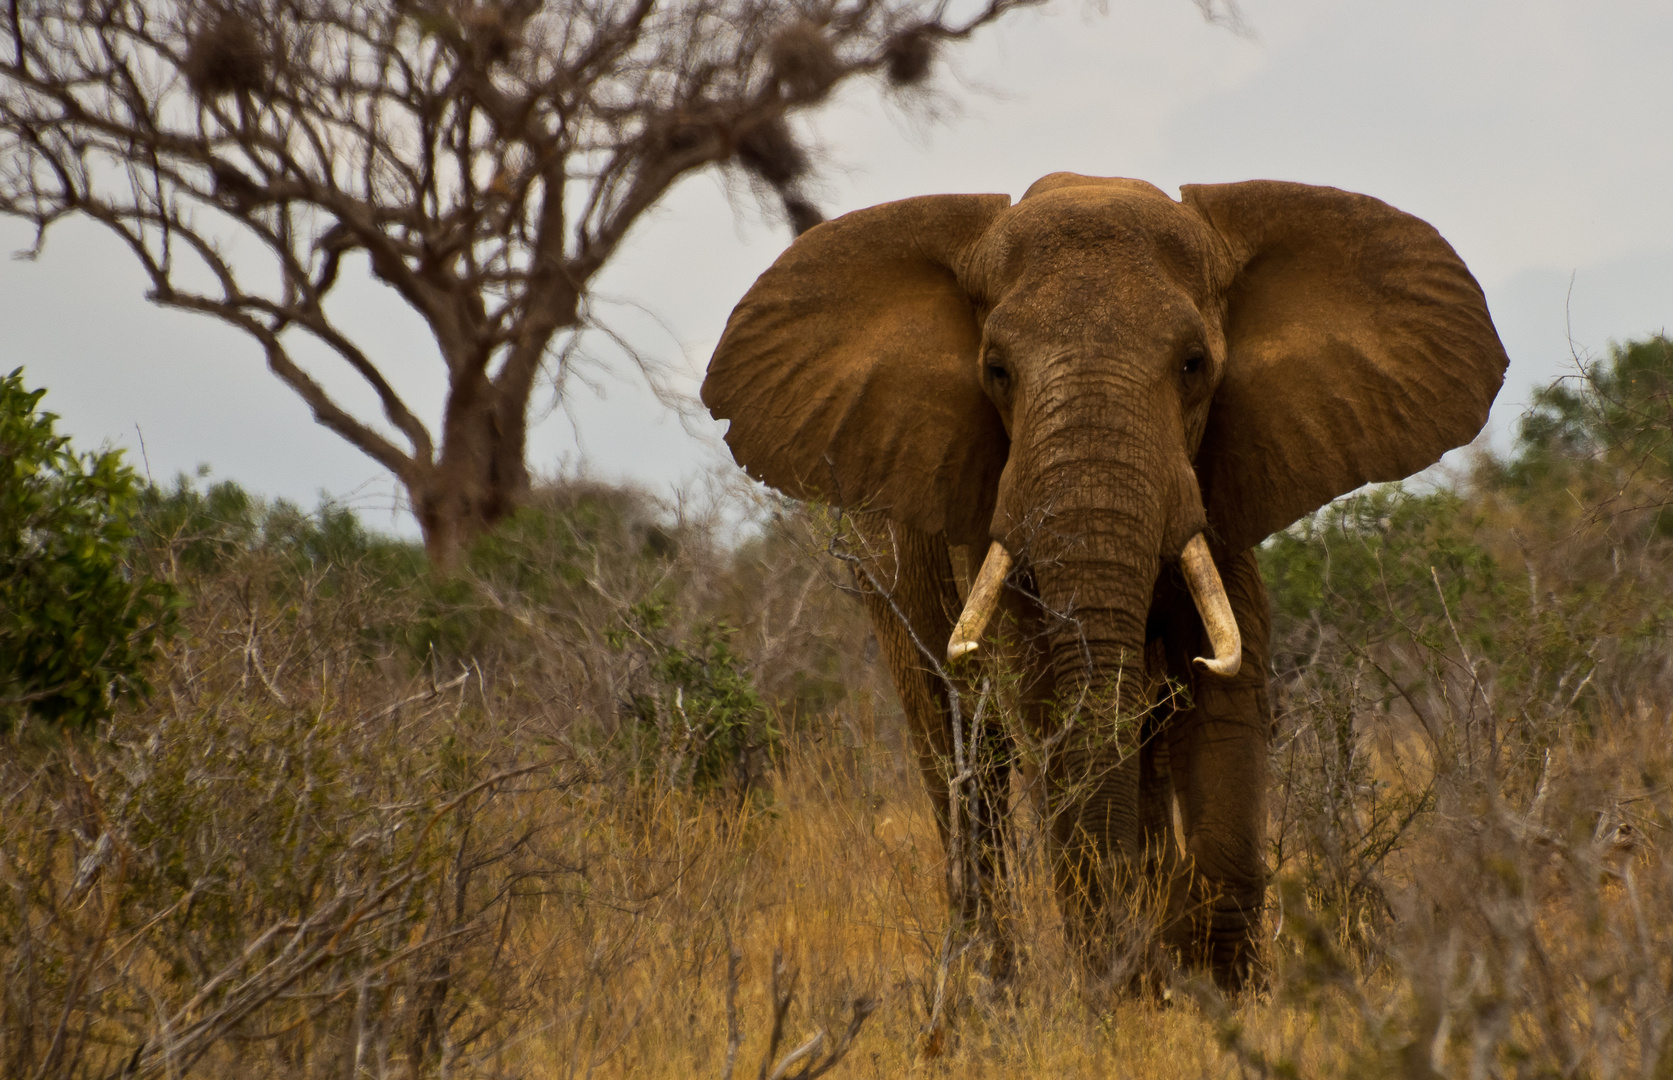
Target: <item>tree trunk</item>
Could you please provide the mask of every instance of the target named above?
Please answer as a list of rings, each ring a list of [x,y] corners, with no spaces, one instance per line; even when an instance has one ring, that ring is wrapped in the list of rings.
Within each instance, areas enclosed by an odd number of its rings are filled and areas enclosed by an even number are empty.
[[[525,459],[527,394],[506,393],[484,376],[458,382],[450,389],[443,425],[443,437],[439,460],[406,482],[412,508],[421,528],[427,557],[434,570],[446,572],[458,567],[473,541],[509,516],[529,491],[529,477]]]

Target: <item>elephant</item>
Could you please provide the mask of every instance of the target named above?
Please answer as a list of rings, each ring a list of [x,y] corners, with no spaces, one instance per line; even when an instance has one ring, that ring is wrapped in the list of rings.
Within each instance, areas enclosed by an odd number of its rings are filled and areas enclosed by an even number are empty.
[[[1508,366],[1480,285],[1430,224],[1364,194],[1272,180],[1182,186],[1178,200],[1144,181],[1054,172],[1022,196],[943,193],[848,212],[797,237],[730,313],[700,393],[747,473],[790,497],[839,507],[864,539],[851,563],[905,712],[944,843],[962,843],[975,881],[954,899],[992,943],[991,971],[1006,977],[1014,965],[1003,886],[1010,775],[1022,745],[1031,763],[1055,894],[1075,956],[1108,979],[1134,954],[1205,970],[1231,990],[1258,980],[1265,865],[1270,607],[1253,549],[1266,537],[1363,483],[1403,479],[1476,437]],[[973,730],[971,687],[1003,661],[1022,721]],[[1148,887],[1166,896],[1165,916],[1132,933],[1131,913]]]

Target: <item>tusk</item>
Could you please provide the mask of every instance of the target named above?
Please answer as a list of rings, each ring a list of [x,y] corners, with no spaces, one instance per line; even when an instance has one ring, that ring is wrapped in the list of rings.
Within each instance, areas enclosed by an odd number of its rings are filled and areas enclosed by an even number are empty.
[[[1000,542],[995,541],[991,545],[972,587],[964,609],[952,633],[947,650],[948,661],[954,661],[975,650],[996,608],[1003,584],[1011,568],[1013,561]]]
[[[1198,656],[1195,662],[1214,674],[1228,678],[1237,674],[1242,662],[1242,648],[1240,635],[1233,612],[1206,542],[1199,532],[1187,543],[1180,556],[1180,563],[1191,594],[1209,637],[1215,655],[1213,660]]]

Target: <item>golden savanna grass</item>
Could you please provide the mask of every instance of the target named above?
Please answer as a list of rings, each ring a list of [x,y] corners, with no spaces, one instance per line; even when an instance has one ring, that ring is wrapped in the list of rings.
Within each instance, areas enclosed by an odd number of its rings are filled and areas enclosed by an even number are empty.
[[[1620,820],[1599,835],[1517,833],[1528,818],[1507,807],[1496,824],[1480,808],[1455,805],[1389,869],[1385,885],[1403,912],[1377,957],[1355,952],[1291,881],[1280,883],[1289,906],[1268,919],[1271,979],[1266,991],[1229,1004],[1200,982],[1181,981],[1166,1002],[1126,999],[1087,981],[1065,949],[1050,891],[1036,858],[1022,858],[1016,895],[1027,958],[1016,986],[995,989],[981,976],[973,953],[941,963],[950,927],[943,909],[938,842],[913,778],[879,747],[812,745],[795,750],[776,773],[772,808],[747,819],[670,795],[634,815],[643,857],[663,864],[663,875],[621,883],[622,896],[651,885],[657,896],[618,907],[612,965],[587,969],[599,942],[569,929],[561,913],[532,921],[529,954],[558,969],[596,971],[553,1010],[559,1022],[526,1051],[529,1076],[720,1076],[728,1049],[728,948],[741,955],[736,987],[741,1074],[752,1074],[765,1055],[772,1011],[769,985],[774,954],[801,975],[782,1050],[819,1030],[841,1033],[859,997],[878,1002],[838,1075],[1093,1076],[1470,1075],[1473,1054],[1489,1076],[1567,1068],[1587,1074],[1655,1074],[1659,1057],[1643,1058],[1644,1030],[1667,1000],[1669,912],[1673,889],[1658,849],[1619,836]],[[1547,777],[1542,821],[1564,820],[1550,801],[1594,797],[1624,763],[1666,765],[1665,726],[1639,721],[1588,752],[1593,772]]]
[[[1664,1076],[1673,1068],[1673,866],[1664,857],[1673,762],[1655,598],[1666,579],[1651,546],[1529,549],[1528,577],[1547,584],[1581,563],[1619,567],[1601,588],[1514,592],[1487,578],[1471,536],[1515,554],[1510,525],[1463,516],[1440,499],[1371,506],[1372,529],[1273,547],[1269,568],[1279,603],[1265,985],[1233,1002],[1187,971],[1150,997],[1125,996],[1069,955],[1041,855],[1039,823],[1019,775],[1008,845],[1019,975],[1003,987],[983,976],[983,951],[948,914],[942,852],[898,714],[860,612],[823,550],[832,530],[787,509],[756,540],[716,544],[711,525],[593,485],[555,487],[457,578],[434,581],[405,567],[410,551],[293,518],[242,531],[217,525],[185,491],[160,508],[149,561],[184,591],[183,631],[157,668],[155,694],[86,740],[23,726],[0,762],[0,1075],[44,1077],[581,1077],[934,1076]],[[1328,619],[1285,613],[1323,563]],[[720,774],[699,768],[704,740],[732,739]],[[693,735],[699,703],[719,727]]]

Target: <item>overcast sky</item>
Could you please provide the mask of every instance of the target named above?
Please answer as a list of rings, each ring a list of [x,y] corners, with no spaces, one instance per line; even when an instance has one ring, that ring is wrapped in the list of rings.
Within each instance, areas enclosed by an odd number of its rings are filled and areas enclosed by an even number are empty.
[[[1651,0],[1247,0],[1247,36],[1205,24],[1190,0],[1108,0],[1105,14],[1070,0],[1010,20],[950,57],[940,76],[943,118],[932,123],[892,105],[871,86],[853,88],[812,122],[828,151],[817,193],[829,216],[902,196],[941,192],[1022,192],[1036,177],[1056,170],[1144,178],[1176,196],[1178,184],[1272,178],[1332,185],[1374,195],[1435,224],[1480,279],[1513,364],[1489,428],[1504,445],[1533,386],[1572,369],[1571,344],[1584,355],[1673,325],[1673,90],[1665,60],[1673,41],[1673,3]],[[123,445],[160,480],[207,463],[217,476],[312,506],[322,492],[359,504],[373,526],[413,531],[390,511],[393,485],[375,464],[311,420],[304,406],[267,373],[254,343],[207,319],[147,306],[141,276],[124,250],[90,225],[60,226],[39,261],[0,261],[0,301],[6,318],[0,370],[25,365],[29,384],[49,387],[45,403],[83,445]],[[788,242],[788,232],[713,174],[690,178],[645,221],[601,281],[601,312],[693,393],[731,305]],[[594,389],[572,382],[566,411],[545,411],[530,441],[530,464],[544,473],[580,467],[667,493],[725,460],[717,424],[670,414],[632,376],[597,372]],[[439,416],[442,382],[433,344],[400,303],[368,281],[348,296],[353,324],[423,415]],[[29,243],[28,230],[0,222],[0,244],[13,251]],[[348,394],[368,417],[370,398]],[[328,386],[352,384],[321,370]]]

